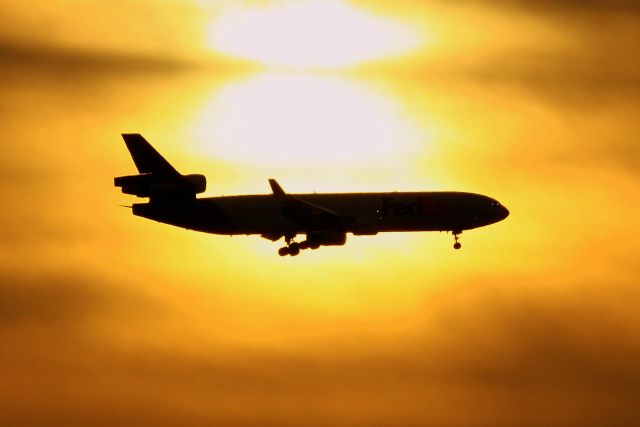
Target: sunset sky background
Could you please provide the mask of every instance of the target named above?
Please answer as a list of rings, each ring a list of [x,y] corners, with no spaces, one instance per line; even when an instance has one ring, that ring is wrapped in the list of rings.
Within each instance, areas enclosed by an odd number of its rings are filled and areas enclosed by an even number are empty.
[[[588,426],[640,424],[640,263],[640,144],[640,4],[630,0],[549,1],[545,0],[407,1],[168,1],[6,0],[0,3],[0,123],[3,152],[0,161],[0,421],[3,426],[99,425],[350,426]],[[275,177],[289,192],[454,190],[478,192],[497,198],[512,212],[505,222],[462,234],[463,250],[453,251],[451,236],[440,232],[350,237],[346,245],[280,258],[277,245],[258,237],[231,237],[200,234],[137,218],[119,206],[135,201],[113,187],[112,177],[136,172],[120,136],[122,132],[142,132],[181,172],[206,174],[209,196],[268,193],[267,177]]]

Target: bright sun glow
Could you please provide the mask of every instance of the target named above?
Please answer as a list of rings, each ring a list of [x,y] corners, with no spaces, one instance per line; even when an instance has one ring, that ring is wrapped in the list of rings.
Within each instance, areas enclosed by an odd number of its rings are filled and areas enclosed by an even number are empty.
[[[231,56],[258,61],[266,64],[301,67],[312,66],[332,68],[352,65],[359,62],[407,52],[417,47],[419,40],[416,31],[391,20],[363,12],[341,2],[329,0],[323,1],[309,1],[287,2],[265,7],[234,9],[220,15],[209,30],[208,43],[211,48]]]
[[[327,167],[338,164],[388,163],[395,160],[406,162],[419,150],[425,150],[426,137],[420,127],[413,123],[393,100],[378,94],[367,86],[344,78],[302,73],[270,72],[229,85],[215,93],[210,104],[205,106],[195,124],[193,139],[198,142],[202,151],[219,158],[234,162],[275,165],[320,165]]]

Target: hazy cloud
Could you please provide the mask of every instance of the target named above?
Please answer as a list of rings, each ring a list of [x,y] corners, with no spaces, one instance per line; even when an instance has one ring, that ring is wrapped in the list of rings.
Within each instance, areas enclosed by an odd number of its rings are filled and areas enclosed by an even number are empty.
[[[0,414],[3,426],[100,425],[351,426],[591,426],[640,424],[637,402],[640,391],[640,294],[633,255],[625,256],[605,224],[633,230],[636,212],[632,191],[626,199],[611,160],[637,172],[640,156],[635,140],[640,82],[634,48],[639,35],[634,19],[640,7],[631,1],[600,2],[504,0],[496,2],[460,2],[508,10],[540,9],[571,43],[502,45],[440,65],[414,63],[380,66],[378,85],[391,89],[401,80],[406,86],[407,110],[433,127],[432,151],[468,139],[443,168],[497,182],[507,205],[521,201],[507,222],[480,236],[482,242],[456,259],[435,253],[436,262],[425,263],[426,251],[409,252],[404,246],[379,238],[382,257],[368,251],[354,258],[349,245],[324,258],[295,259],[296,264],[284,264],[270,251],[228,255],[243,245],[218,237],[197,235],[137,219],[115,205],[123,199],[111,185],[116,170],[134,170],[117,133],[122,129],[152,129],[164,138],[189,141],[189,119],[200,111],[181,96],[194,81],[164,78],[193,66],[181,60],[49,46],[8,39],[0,43],[0,72],[9,84],[0,103],[5,140],[0,167],[0,192],[4,205],[0,242]],[[536,156],[558,156],[565,162],[580,158],[580,176],[561,179],[553,165],[540,172]],[[484,162],[485,149],[499,137],[505,164]],[[421,79],[435,75],[443,81],[442,98],[432,97]],[[631,206],[600,204],[595,189]],[[535,151],[531,128],[552,142]],[[577,184],[581,178],[602,169],[609,175]],[[159,75],[163,85],[145,85],[147,75]],[[626,245],[631,254],[638,252],[633,233]],[[603,274],[588,278],[593,263]],[[120,78],[132,74],[141,77],[126,84]],[[515,279],[508,274],[513,270],[526,272]],[[94,87],[93,77],[109,76]]]
[[[0,40],[0,68],[31,68],[36,70],[40,73],[54,73],[67,74],[71,78],[76,78],[86,74],[111,74],[121,72],[176,72],[194,67],[194,64],[184,60],[173,58],[164,58],[141,55],[110,52],[89,51],[71,48],[38,44],[32,44],[7,40]]]
[[[91,416],[105,424],[138,423],[164,425],[209,423],[244,426],[271,425],[335,425],[373,424],[383,426],[471,426],[475,425],[526,426],[537,424],[595,426],[614,420],[618,425],[635,425],[639,420],[635,406],[640,387],[640,346],[635,327],[638,318],[635,309],[640,300],[635,283],[595,282],[568,288],[563,285],[524,283],[509,280],[493,284],[483,283],[451,290],[426,304],[423,320],[407,333],[382,341],[365,332],[356,340],[317,339],[305,348],[293,342],[295,350],[280,351],[267,347],[254,348],[226,347],[224,355],[216,351],[216,344],[204,339],[197,355],[180,349],[159,351],[137,347],[135,351],[123,350],[116,340],[84,339],[67,335],[60,323],[41,324],[47,334],[25,336],[33,342],[17,346],[15,357],[0,364],[0,373],[12,382],[7,392],[14,391],[13,408],[4,407],[3,418],[13,425],[82,425]],[[48,335],[58,337],[58,346],[48,347],[46,355],[37,356],[30,352],[49,344]],[[61,302],[73,311],[73,299],[85,303],[86,298],[62,294]],[[13,300],[30,311],[44,311],[39,303],[26,304],[14,296]],[[47,306],[56,304],[54,298],[44,297]],[[188,325],[169,321],[179,330]],[[35,376],[41,378],[36,387],[30,380]]]
[[[0,324],[2,328],[18,327],[22,323],[37,323],[48,325],[79,321],[86,316],[107,303],[106,298],[90,280],[81,279],[68,275],[25,274],[12,277],[11,273],[5,271],[2,275],[2,282],[0,286]]]
[[[485,4],[494,7],[499,7],[503,6],[520,8],[528,12],[556,13],[571,14],[586,12],[591,13],[640,13],[640,6],[637,1],[631,0],[572,0],[564,1],[542,0],[492,0],[490,1],[476,0],[463,1],[462,3],[473,4]]]
[[[158,305],[156,299],[150,295],[145,295],[136,289],[128,289],[127,283],[119,283],[98,270],[85,265],[83,269],[71,267],[72,263],[65,267],[57,269],[53,266],[47,265],[34,254],[33,259],[24,259],[22,263],[11,269],[9,264],[0,263],[0,327],[7,331],[14,329],[18,330],[27,324],[53,332],[60,328],[59,333],[84,322],[119,313],[124,309],[134,309],[143,314],[149,311],[156,312]]]
[[[476,64],[463,69],[451,70],[453,76],[461,76],[473,81],[500,86],[520,88],[535,96],[560,104],[572,104],[582,109],[597,110],[619,101],[636,103],[640,87],[640,76],[637,71],[640,64],[627,59],[618,60],[621,53],[601,47],[601,49],[594,48],[587,51],[521,51],[508,53],[488,59],[485,63]]]

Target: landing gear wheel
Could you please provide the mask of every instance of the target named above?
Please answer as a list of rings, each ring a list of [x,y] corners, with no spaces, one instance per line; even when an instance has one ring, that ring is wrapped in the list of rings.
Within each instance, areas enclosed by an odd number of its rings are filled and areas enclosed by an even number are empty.
[[[299,244],[300,251],[301,250],[309,249],[310,247],[309,242],[306,240],[300,243]]]
[[[278,254],[281,256],[291,255],[292,256],[296,256],[300,253],[301,247],[300,243],[293,242],[286,246],[283,247],[278,250]]]
[[[278,254],[281,256],[285,256],[290,254],[290,250],[289,247],[283,247],[278,250]]]
[[[286,245],[278,250],[278,254],[281,256],[285,256],[289,255],[294,256],[299,255],[301,247],[300,244],[293,241],[296,235],[295,233],[286,233],[285,236],[285,241]]]
[[[460,244],[462,243],[456,242],[455,242],[453,246],[456,250],[460,249],[462,245]]]

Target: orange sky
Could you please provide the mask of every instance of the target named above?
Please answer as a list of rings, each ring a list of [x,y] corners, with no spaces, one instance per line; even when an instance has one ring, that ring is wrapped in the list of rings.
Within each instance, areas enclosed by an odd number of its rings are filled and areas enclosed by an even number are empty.
[[[0,163],[0,337],[0,420],[9,425],[179,425],[342,425],[424,426],[637,425],[640,345],[638,244],[640,69],[635,46],[639,36],[640,8],[630,1],[551,2],[526,0],[401,2],[43,1],[25,3],[11,0],[0,3],[0,80],[0,120],[4,149]],[[512,213],[502,224],[463,233],[463,251],[452,251],[452,236],[434,232],[349,238],[347,245],[280,259],[276,245],[257,237],[215,237],[146,221],[117,206],[133,202],[112,187],[112,177],[135,172],[119,133],[142,132],[181,172],[206,174],[209,195],[269,192],[266,179],[275,176],[288,191],[458,190],[485,193],[503,202]]]

